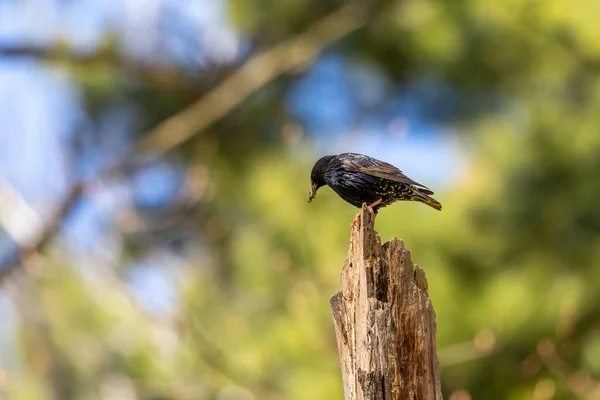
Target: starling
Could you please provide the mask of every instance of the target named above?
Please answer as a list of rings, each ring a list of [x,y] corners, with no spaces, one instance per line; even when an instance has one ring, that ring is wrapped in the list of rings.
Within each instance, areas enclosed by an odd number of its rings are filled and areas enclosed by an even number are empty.
[[[309,194],[308,202],[312,201],[321,186],[328,185],[343,199],[349,203],[359,208],[366,202],[376,214],[378,209],[400,200],[422,202],[438,210],[442,209],[441,203],[429,196],[435,194],[430,189],[409,178],[393,165],[364,155],[352,153],[344,153],[337,155],[330,155],[320,158],[313,167],[311,174],[311,190]]]

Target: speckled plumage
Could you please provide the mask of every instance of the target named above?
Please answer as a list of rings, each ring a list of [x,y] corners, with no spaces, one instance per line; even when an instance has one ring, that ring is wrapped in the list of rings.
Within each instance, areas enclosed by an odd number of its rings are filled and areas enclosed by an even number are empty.
[[[355,206],[360,208],[365,202],[373,207],[375,213],[379,209],[399,200],[410,201],[418,201],[426,204],[438,210],[442,208],[441,204],[431,197],[433,193],[430,189],[404,175],[399,169],[390,164],[364,155],[353,153],[344,153],[337,155],[324,156],[315,163],[311,173],[311,191],[309,195],[309,203],[314,198],[319,187],[326,185],[330,186],[342,199]]]

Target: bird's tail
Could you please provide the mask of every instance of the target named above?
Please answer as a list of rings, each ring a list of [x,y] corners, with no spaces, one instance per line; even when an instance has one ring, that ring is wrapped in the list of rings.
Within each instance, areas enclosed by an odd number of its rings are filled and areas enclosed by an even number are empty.
[[[411,200],[421,202],[437,210],[442,210],[442,205],[438,201],[428,195],[434,193],[428,190],[427,195],[417,188],[413,188],[411,195]]]

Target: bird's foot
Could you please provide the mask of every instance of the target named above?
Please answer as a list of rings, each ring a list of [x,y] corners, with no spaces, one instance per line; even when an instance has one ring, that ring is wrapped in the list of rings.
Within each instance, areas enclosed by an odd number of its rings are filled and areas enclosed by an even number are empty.
[[[379,199],[373,202],[367,206],[376,216],[377,211],[376,207],[381,203],[382,199],[380,197]],[[354,227],[355,225],[359,225],[360,221],[360,218],[362,211],[359,211],[355,216],[354,218],[351,226]]]

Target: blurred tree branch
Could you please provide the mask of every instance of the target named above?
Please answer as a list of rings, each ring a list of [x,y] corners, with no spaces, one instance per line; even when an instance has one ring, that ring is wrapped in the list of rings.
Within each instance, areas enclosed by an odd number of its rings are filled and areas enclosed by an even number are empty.
[[[188,93],[192,95],[196,93],[178,68],[165,64],[143,64],[130,59],[111,46],[103,46],[93,53],[83,53],[75,52],[66,45],[60,42],[48,47],[42,47],[30,45],[20,45],[0,44],[0,57],[29,57],[60,65],[65,64],[71,69],[99,66],[110,68],[141,80],[165,92],[172,93]]]
[[[310,62],[326,47],[354,32],[365,25],[371,17],[381,12],[391,0],[382,0],[371,2],[354,1],[343,6],[311,25],[303,32],[251,57],[247,63],[242,66],[220,84],[189,106],[183,109],[143,135],[136,146],[137,152],[119,165],[110,166],[100,173],[98,178],[86,179],[76,182],[54,214],[33,243],[25,247],[19,247],[16,253],[4,258],[0,263],[0,283],[14,270],[21,265],[24,258],[43,250],[55,235],[64,219],[68,216],[81,197],[92,188],[98,179],[109,179],[114,176],[129,173],[137,168],[137,161],[145,159],[147,154],[151,157],[158,157],[180,145],[232,111],[248,97],[265,85],[284,74],[305,66]],[[7,55],[30,54],[48,57],[50,53],[38,52],[24,48],[0,49],[0,53]],[[102,55],[115,62],[112,55]],[[64,54],[64,50],[58,50],[57,55]],[[82,56],[82,60],[94,58]]]
[[[26,241],[16,237],[8,229],[7,231],[15,241],[17,246],[13,253],[3,257],[0,263],[0,284],[14,270],[27,261],[27,259],[44,250],[54,237],[63,221],[67,218],[74,209],[79,200],[87,193],[93,191],[98,181],[98,178],[86,178],[75,183],[71,189],[49,219],[43,225],[41,231],[33,234],[33,240]],[[110,179],[123,174],[128,175],[142,164],[136,158],[104,170],[102,174],[102,179]],[[14,204],[8,204],[18,199],[10,199],[5,197],[4,199],[7,204],[3,205],[8,210],[12,208],[14,213],[16,209]],[[0,219],[0,224],[4,226],[7,222]],[[1,213],[4,214],[9,211]]]
[[[77,202],[84,192],[84,182],[74,185],[71,191],[65,198],[59,208],[55,211],[54,215],[42,228],[41,232],[38,232],[32,243],[26,243],[20,238],[15,237],[9,230],[8,232],[16,242],[17,248],[14,253],[3,257],[0,267],[0,283],[15,269],[21,265],[28,258],[46,247],[58,230],[61,223],[74,207]],[[13,213],[17,211],[16,207],[11,203],[15,199],[9,199],[5,205],[6,209],[13,208]],[[0,221],[4,225],[7,221]]]
[[[154,153],[163,153],[181,144],[229,113],[249,96],[268,83],[282,75],[304,66],[311,61],[326,47],[350,34],[365,25],[368,21],[369,11],[365,3],[354,1],[340,8],[309,27],[306,31],[254,56],[245,64],[206,95],[178,113],[167,119],[145,135],[140,141],[138,147],[144,151]]]

